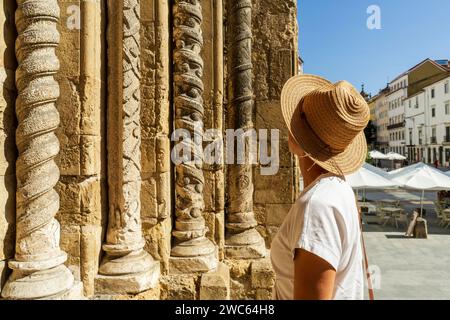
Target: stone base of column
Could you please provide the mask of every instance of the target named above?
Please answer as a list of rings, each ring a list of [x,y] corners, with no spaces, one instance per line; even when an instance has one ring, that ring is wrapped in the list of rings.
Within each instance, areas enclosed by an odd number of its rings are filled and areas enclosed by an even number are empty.
[[[111,295],[120,294],[136,294],[153,288],[158,285],[160,270],[159,263],[154,263],[152,270],[136,274],[123,275],[119,276],[111,276],[97,275],[95,279],[95,294],[107,294]]]
[[[99,269],[99,273],[95,279],[95,294],[137,294],[155,287],[158,285],[160,273],[160,263],[156,261],[143,249],[138,252],[132,252],[124,256],[118,257],[111,256],[107,253]]]
[[[169,272],[172,274],[183,274],[201,272],[201,273],[210,271],[216,269],[218,264],[218,254],[216,246],[215,246],[207,237],[182,242],[173,247],[171,251],[171,256],[169,260]]]
[[[224,249],[226,258],[235,259],[256,259],[263,258],[267,256],[267,251],[264,239],[256,229],[252,228],[239,233],[227,233],[225,241],[225,245]]]
[[[82,285],[80,290],[79,286],[75,286],[73,275],[65,265],[59,265],[59,266],[46,270],[30,272],[28,271],[14,270],[5,285],[1,294],[4,299],[19,300],[34,300],[40,299],[44,300],[73,299],[80,299],[83,297],[82,292]]]
[[[87,300],[83,293],[83,283],[79,281],[75,281],[73,285],[69,290],[62,294],[54,296],[55,297],[48,297],[40,300]]]

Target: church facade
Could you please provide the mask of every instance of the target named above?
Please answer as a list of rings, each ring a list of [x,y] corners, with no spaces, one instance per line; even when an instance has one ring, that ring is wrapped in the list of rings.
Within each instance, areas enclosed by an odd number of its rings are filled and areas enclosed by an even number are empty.
[[[269,257],[270,242],[299,192],[299,168],[287,145],[288,134],[283,122],[279,101],[284,82],[299,71],[297,13],[296,0],[4,0],[0,14],[1,28],[0,51],[1,113],[0,202],[0,295],[4,299],[270,299],[274,278]],[[213,153],[214,161],[208,161],[205,151],[209,145],[227,146],[226,130],[249,132],[279,129],[279,136],[268,145],[271,150],[279,149],[278,169],[271,175],[262,174],[268,163],[229,162],[219,147]],[[174,161],[174,155],[186,147],[197,161]],[[177,133],[195,136],[199,129],[201,139],[182,140]],[[244,148],[245,157],[249,156],[249,148]]]

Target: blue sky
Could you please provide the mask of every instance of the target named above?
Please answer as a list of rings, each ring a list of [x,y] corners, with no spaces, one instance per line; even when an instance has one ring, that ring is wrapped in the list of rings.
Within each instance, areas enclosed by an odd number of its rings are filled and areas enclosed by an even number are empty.
[[[333,82],[344,79],[349,81],[359,89],[364,82],[367,91],[375,95],[390,80],[426,58],[439,59],[450,59],[450,0],[298,0],[299,17],[299,40],[300,54],[305,62],[304,67],[304,72],[320,75],[327,78]],[[371,5],[378,5],[381,10],[381,30],[370,30],[366,27],[369,16],[366,9]]]

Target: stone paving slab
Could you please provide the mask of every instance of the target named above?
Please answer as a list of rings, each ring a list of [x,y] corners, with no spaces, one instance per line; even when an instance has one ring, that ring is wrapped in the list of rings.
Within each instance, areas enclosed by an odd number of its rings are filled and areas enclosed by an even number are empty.
[[[364,234],[367,250],[370,265],[379,267],[380,273],[380,287],[375,289],[375,299],[414,299],[429,299],[433,300],[450,299],[450,230],[438,226],[436,216],[433,205],[426,204],[424,208],[428,209],[427,216],[429,235],[428,239],[418,239],[404,238],[405,226],[396,229],[390,225],[383,227],[377,224],[364,224]],[[412,208],[414,204],[408,203],[407,194],[401,194],[404,198],[404,205],[407,210]],[[426,197],[429,204],[436,196],[429,192]],[[392,192],[384,194],[378,193],[376,197],[393,196]],[[374,198],[373,194],[369,195]]]

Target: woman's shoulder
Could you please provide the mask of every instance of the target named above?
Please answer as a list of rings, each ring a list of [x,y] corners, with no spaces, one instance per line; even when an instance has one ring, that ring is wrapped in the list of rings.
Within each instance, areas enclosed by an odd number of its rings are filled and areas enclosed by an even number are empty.
[[[326,175],[317,180],[313,186],[304,190],[294,205],[297,208],[312,204],[316,204],[318,206],[329,206],[334,207],[338,203],[345,203],[350,202],[354,203],[355,197],[352,189],[345,178],[333,175]]]
[[[353,195],[352,189],[344,177],[334,175],[326,176],[320,179],[320,181],[316,185],[314,189],[313,187],[312,193],[316,195],[319,194],[323,194],[327,196],[334,196]]]
[[[304,199],[308,204],[318,208],[323,208],[327,207],[333,209],[333,211],[337,209],[347,209],[349,205],[353,206],[355,203],[355,197],[354,193],[352,189],[348,183],[344,178],[336,176],[330,176],[322,179],[313,189],[309,190],[308,195]]]

